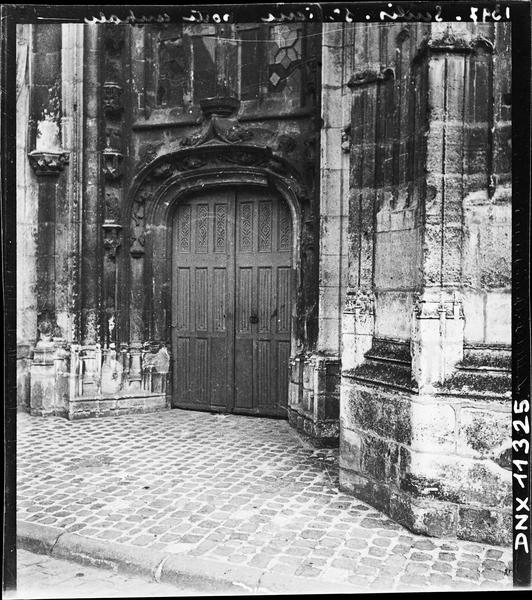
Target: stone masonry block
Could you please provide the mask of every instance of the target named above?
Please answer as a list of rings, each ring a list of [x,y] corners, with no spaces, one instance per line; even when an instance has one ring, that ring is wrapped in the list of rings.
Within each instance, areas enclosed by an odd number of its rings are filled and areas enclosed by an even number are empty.
[[[411,410],[411,403],[409,395],[393,390],[384,390],[376,388],[364,387],[358,384],[344,388],[342,396],[342,416],[347,426],[368,432],[372,432],[381,437],[400,443],[409,443],[412,435]]]
[[[345,468],[341,467],[339,473],[340,489],[345,491],[351,493],[359,499],[385,512],[389,512],[390,502],[390,487],[379,483]]]
[[[320,247],[322,252],[326,254],[340,255],[340,243],[343,224],[343,220],[341,216],[337,216],[321,215],[320,220]]]
[[[511,293],[507,291],[501,292],[490,291],[486,298],[486,342],[492,344],[503,344],[510,345],[512,338],[511,313]]]
[[[407,472],[401,479],[401,489],[416,497],[438,500],[460,504],[505,508],[511,507],[512,498],[511,489],[511,472],[500,467],[495,463],[489,460],[473,460],[450,455],[410,452],[410,464]]]
[[[290,407],[299,405],[301,401],[301,393],[302,389],[299,383],[289,382],[288,393],[289,391],[288,403]]]
[[[494,411],[471,408],[462,408],[459,413],[458,436],[458,454],[465,456],[482,457],[490,456],[495,449],[511,439],[511,425],[509,412],[510,406],[507,411]]]
[[[512,515],[510,511],[504,511],[474,507],[459,507],[458,516],[457,538],[475,541],[480,541],[491,544],[509,546],[512,542]]]
[[[340,438],[339,463],[340,469],[346,469],[353,472],[360,473],[361,471],[362,445],[363,443],[361,434],[358,431],[345,427],[341,427]]]
[[[458,506],[451,504],[417,499],[415,502],[408,494],[392,493],[389,502],[389,513],[392,518],[413,531],[420,534],[438,537],[455,536],[456,534],[458,519]]]
[[[411,414],[411,423],[412,449],[425,452],[447,452],[454,453],[456,448],[455,434],[456,418],[455,411],[453,407],[447,404],[439,403],[426,403],[412,402],[410,406]]]
[[[322,168],[320,172],[321,182],[320,186],[321,190],[320,197],[320,214],[331,216],[337,216],[342,215],[344,211],[348,211],[346,205],[345,210],[342,206],[342,180],[343,172],[339,165],[337,168]]]
[[[319,309],[320,329],[326,324],[321,322],[325,319],[333,319],[334,321],[338,321],[341,307],[338,287],[333,285],[319,285]],[[334,328],[336,335],[337,333],[337,324]]]
[[[399,446],[391,440],[382,438],[371,434],[362,436],[361,465],[361,474],[388,485],[392,485],[396,483],[398,478],[399,451]]]
[[[342,95],[341,80],[337,81],[338,73],[333,72],[327,75],[326,68],[323,72],[327,81],[322,90],[322,115],[324,127],[342,127],[344,124],[342,120],[343,116],[342,105],[343,100]]]

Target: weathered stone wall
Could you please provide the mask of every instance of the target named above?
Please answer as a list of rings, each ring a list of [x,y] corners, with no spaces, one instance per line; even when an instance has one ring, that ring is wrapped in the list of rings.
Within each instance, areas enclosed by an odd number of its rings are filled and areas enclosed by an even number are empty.
[[[359,24],[355,26],[355,56],[349,84],[352,92],[350,204],[351,208],[350,253],[352,257],[350,289],[369,289],[375,296],[375,337],[408,340],[410,336],[410,319],[413,296],[421,281],[421,232],[424,185],[423,160],[427,122],[426,110],[427,78],[424,66],[413,61],[428,27],[422,24],[407,26],[396,24],[376,27]]]
[[[466,318],[464,335],[466,344],[510,345],[511,341],[511,55],[511,31],[508,27],[487,28],[486,37],[494,44],[494,48],[486,47],[483,57],[468,73],[464,73],[467,98],[463,117],[464,153],[463,226],[463,235],[461,265],[461,279]],[[483,101],[483,96],[494,97],[492,106]]]
[[[392,133],[390,166],[406,161],[398,172],[415,174],[411,181],[385,189],[389,204],[377,200],[365,219],[362,202],[364,162],[353,162],[351,200],[354,205],[350,224],[354,240],[350,265],[355,285],[346,305],[342,361],[340,483],[409,527],[424,534],[506,543],[511,539],[510,413],[510,250],[509,61],[509,29],[502,26],[432,24],[417,41],[403,65],[401,47],[394,73],[407,72],[406,81],[415,82],[414,105],[407,114],[405,152],[402,158],[401,125]],[[363,51],[369,56],[383,46],[393,26],[375,28],[373,44]],[[396,40],[417,39],[414,26],[398,33]],[[356,78],[360,88],[378,75],[368,70]],[[360,113],[367,115],[368,97],[361,93]],[[356,149],[357,132],[364,139],[363,118],[359,129],[354,128],[353,144]],[[379,81],[382,90],[386,85],[386,70]],[[361,141],[360,154],[366,158],[366,148]],[[379,149],[386,155],[386,143]]]
[[[346,127],[350,121],[350,93],[345,84],[350,75],[352,29],[343,29],[336,24],[323,24],[321,56],[322,83],[321,88],[321,112],[319,204],[319,220],[318,337],[315,352],[297,358],[292,365],[289,406],[289,418],[292,425],[299,431],[307,435],[316,445],[337,445],[339,432],[339,405],[341,318],[347,280],[347,228],[348,210],[347,191],[349,183],[349,145]]]
[[[271,168],[292,180],[287,193],[297,195],[299,204],[296,307],[294,312],[292,356],[305,356],[317,346],[318,312],[319,127],[321,38],[318,26],[298,24],[275,27],[251,24],[239,28],[239,34],[248,46],[238,59],[235,26],[212,27],[42,26],[31,33],[38,38],[28,62],[35,74],[29,85],[31,107],[19,103],[21,128],[29,128],[28,146],[19,149],[21,163],[27,165],[26,153],[36,147],[40,154],[31,158],[34,168],[39,159],[49,164],[46,174],[42,166],[22,177],[21,227],[30,225],[25,211],[31,200],[37,209],[35,267],[27,271],[20,289],[29,288],[19,309],[39,314],[40,335],[30,317],[21,319],[28,332],[20,332],[20,392],[28,397],[30,385],[24,366],[39,336],[41,347],[33,362],[32,400],[26,400],[34,414],[63,414],[75,418],[168,407],[172,392],[170,373],[170,305],[167,257],[161,249],[169,229],[168,224],[154,221],[149,202],[132,198],[140,171],[151,168],[149,190],[165,184],[164,159],[193,145],[207,124],[198,101],[209,95],[241,96],[237,127],[251,133],[250,145],[272,155]],[[20,260],[33,260],[30,245],[19,248]],[[186,163],[190,176],[199,163],[197,158]],[[36,273],[38,288],[30,288],[31,273]],[[39,126],[45,129],[45,137],[35,135]],[[241,78],[236,71],[239,60],[243,63]],[[229,147],[237,138],[223,142]],[[186,52],[175,54],[178,46]]]

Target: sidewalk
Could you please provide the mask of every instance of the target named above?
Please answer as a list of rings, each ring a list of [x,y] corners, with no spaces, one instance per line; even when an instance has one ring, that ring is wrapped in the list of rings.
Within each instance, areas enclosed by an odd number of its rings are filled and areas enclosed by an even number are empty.
[[[498,589],[511,587],[511,549],[414,535],[368,505],[338,491],[337,450],[316,450],[302,442],[284,421],[173,410],[154,414],[104,418],[73,422],[58,418],[35,418],[21,413],[18,424],[18,500],[19,544],[25,548],[92,565],[110,567],[181,585],[188,581],[209,591],[255,592],[400,590]]]
[[[198,594],[194,589],[186,588],[177,591],[174,585],[146,581],[137,577],[114,573],[113,571],[93,568],[39,554],[34,554],[24,550],[17,551],[18,579],[16,592],[10,591],[3,594],[6,599],[16,598],[27,599],[46,599],[55,600],[59,599],[86,598],[165,597],[174,597],[178,595],[194,596]]]

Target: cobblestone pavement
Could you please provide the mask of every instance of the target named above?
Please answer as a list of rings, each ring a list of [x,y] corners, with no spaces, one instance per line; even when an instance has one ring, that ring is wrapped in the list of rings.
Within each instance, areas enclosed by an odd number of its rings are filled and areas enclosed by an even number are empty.
[[[19,414],[18,437],[18,519],[58,527],[87,537],[229,563],[254,566],[273,572],[325,581],[350,583],[358,589],[467,589],[511,587],[511,549],[459,541],[430,538],[414,535],[365,503],[338,491],[337,450],[316,450],[301,441],[285,421],[173,410],[153,414],[70,421],[60,418],[40,418]]]
[[[23,550],[17,550],[18,574],[17,592],[7,592],[5,598],[23,598],[27,599],[48,598],[74,598],[97,597],[105,598],[118,597],[173,597],[177,595],[196,595],[196,591],[192,589],[184,589],[178,590],[173,585],[151,582],[135,577],[121,575],[108,570],[88,567],[67,561],[36,554]]]

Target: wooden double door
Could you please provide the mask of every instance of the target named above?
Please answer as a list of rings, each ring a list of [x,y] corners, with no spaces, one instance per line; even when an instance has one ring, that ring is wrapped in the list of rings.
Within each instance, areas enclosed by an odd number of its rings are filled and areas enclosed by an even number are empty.
[[[285,416],[287,404],[291,329],[292,285],[292,221],[289,208],[285,201],[261,189],[236,188],[214,191],[192,197],[178,205],[173,226],[172,304],[173,384],[173,405],[177,407],[268,416]]]

